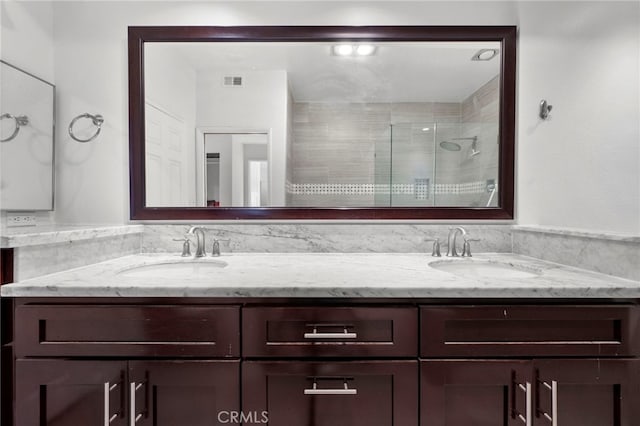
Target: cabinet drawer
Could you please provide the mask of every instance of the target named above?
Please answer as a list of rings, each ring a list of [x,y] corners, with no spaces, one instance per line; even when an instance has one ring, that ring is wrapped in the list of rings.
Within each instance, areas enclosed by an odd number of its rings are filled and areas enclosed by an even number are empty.
[[[261,416],[272,426],[310,425],[321,426],[347,425],[352,426],[418,426],[418,361],[362,361],[340,362],[252,361],[244,362],[242,368],[242,402],[243,411]]]
[[[262,307],[247,308],[243,310],[243,355],[249,357],[310,357],[329,356],[352,357],[408,357],[417,355],[417,309],[410,307],[391,308],[373,307],[284,307],[280,308]]]
[[[518,356],[634,356],[639,353],[640,331],[638,308],[634,306],[604,306],[458,306],[436,307],[426,306],[421,308],[421,349],[421,357]]]
[[[121,305],[24,305],[16,308],[15,335],[16,355],[20,357],[31,356],[110,356],[239,357],[239,306]]]

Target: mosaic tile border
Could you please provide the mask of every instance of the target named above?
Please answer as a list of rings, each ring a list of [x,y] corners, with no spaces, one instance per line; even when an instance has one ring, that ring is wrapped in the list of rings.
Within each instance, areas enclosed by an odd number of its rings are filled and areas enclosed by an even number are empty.
[[[470,194],[485,193],[487,190],[487,181],[468,182],[455,184],[432,184],[428,183],[428,179],[417,179],[417,182],[413,184],[350,184],[330,183],[332,184],[296,183],[286,182],[286,192],[293,195],[367,195],[380,194],[407,195],[414,195],[418,198],[423,199],[427,198],[432,194],[440,195],[447,194]]]

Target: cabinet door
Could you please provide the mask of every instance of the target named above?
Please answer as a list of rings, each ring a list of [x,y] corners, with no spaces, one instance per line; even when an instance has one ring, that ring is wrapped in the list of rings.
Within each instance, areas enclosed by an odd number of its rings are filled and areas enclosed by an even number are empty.
[[[640,360],[590,359],[580,360],[536,360],[534,364],[536,375],[536,404],[535,409],[536,425],[545,426],[549,425],[574,426],[627,426],[638,425],[640,397],[639,384]]]
[[[531,380],[530,361],[474,360],[430,360],[420,362],[421,374],[421,426],[523,426],[532,421],[533,387]]]
[[[240,408],[239,361],[129,361],[129,424],[143,426],[211,426],[225,423],[227,412],[238,412]]]
[[[255,417],[244,424],[267,422],[271,426],[299,426],[303,425],[324,426],[346,425],[353,426],[414,426],[418,424],[418,370],[417,361],[323,362],[256,362],[243,363],[243,415]]]
[[[16,402],[15,425],[20,426],[110,426],[126,425],[124,377],[126,370],[126,362],[110,361],[29,360],[28,360],[16,360]]]

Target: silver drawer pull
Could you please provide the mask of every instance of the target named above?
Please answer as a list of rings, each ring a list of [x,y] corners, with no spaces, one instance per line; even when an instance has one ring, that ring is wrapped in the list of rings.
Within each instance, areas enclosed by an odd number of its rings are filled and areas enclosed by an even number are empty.
[[[316,380],[314,380],[312,389],[304,389],[304,394],[307,395],[357,395],[357,389],[349,388],[346,379],[343,383],[343,389],[318,389]]]
[[[526,415],[518,414],[518,419],[522,421],[527,426],[532,426],[532,400],[531,383],[527,382],[526,381],[526,385],[520,384],[517,385],[519,390],[525,392],[526,398],[526,406],[525,411]]]
[[[357,339],[357,333],[353,332],[349,332],[347,326],[343,327],[343,333],[323,333],[317,331],[317,326],[314,326],[312,333],[304,333],[304,338],[307,339]]]
[[[104,399],[104,420],[103,425],[105,426],[109,426],[110,422],[110,394],[109,396],[110,388],[110,383],[105,381],[104,386],[104,393],[103,391]]]
[[[118,385],[118,383],[112,384],[105,382],[104,385],[104,423],[103,421],[104,426],[108,426],[119,416],[118,412],[112,415],[110,413],[110,392],[115,389]]]
[[[558,416],[558,382],[554,380],[550,384],[546,382],[542,382],[542,385],[546,388],[551,391],[551,397],[552,407],[551,415],[545,412],[542,412],[543,417],[550,422],[552,426],[558,426],[557,418]]]
[[[131,382],[130,385],[130,426],[135,426],[138,421],[142,418],[143,414],[141,413],[136,413],[136,391],[140,389],[143,385],[143,383],[139,383]]]

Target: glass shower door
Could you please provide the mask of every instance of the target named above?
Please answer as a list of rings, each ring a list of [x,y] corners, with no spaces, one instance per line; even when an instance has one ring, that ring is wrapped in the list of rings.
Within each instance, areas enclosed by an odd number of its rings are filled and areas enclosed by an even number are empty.
[[[435,168],[435,157],[434,140],[436,132],[435,123],[400,123],[391,125],[390,163],[389,175],[390,179],[390,205],[406,207],[428,207],[434,205],[433,187]]]

